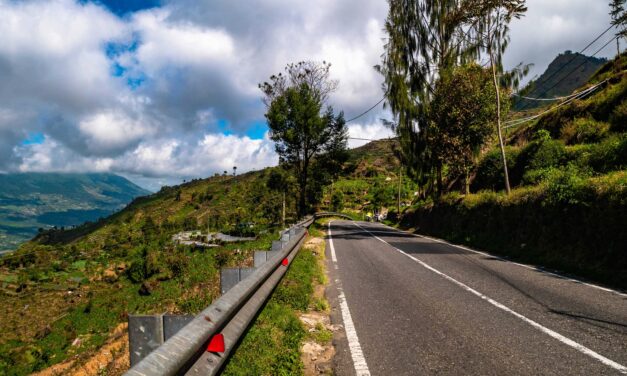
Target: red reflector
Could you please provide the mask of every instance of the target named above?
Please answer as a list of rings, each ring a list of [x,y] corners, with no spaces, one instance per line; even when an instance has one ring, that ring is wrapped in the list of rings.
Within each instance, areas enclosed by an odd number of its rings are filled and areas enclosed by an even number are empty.
[[[287,266],[289,262],[287,258],[285,258],[283,259],[281,264],[284,266]]]
[[[208,352],[223,352],[225,351],[225,347],[224,338],[223,334],[217,334],[212,337],[208,346],[207,349]]]

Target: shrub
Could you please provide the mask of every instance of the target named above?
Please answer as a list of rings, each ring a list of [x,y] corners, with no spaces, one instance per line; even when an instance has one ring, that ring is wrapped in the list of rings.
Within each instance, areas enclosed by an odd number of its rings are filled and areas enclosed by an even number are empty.
[[[344,206],[344,196],[342,192],[338,190],[336,190],[333,194],[331,200],[331,207],[332,211],[334,211],[338,212],[342,210]]]
[[[546,131],[540,131],[534,140],[525,147],[521,152],[516,162],[517,170],[521,178],[525,171],[543,169],[557,166],[563,163],[566,158],[566,150],[564,145],[559,141],[550,139]]]
[[[555,168],[549,169],[546,173],[547,190],[546,201],[553,204],[557,204],[561,203],[571,205],[590,202],[594,195],[594,191],[587,182],[590,176],[590,171],[583,170],[572,164],[568,164],[567,168],[559,169]]]
[[[145,277],[145,264],[143,258],[137,258],[132,262],[130,266],[127,270],[127,275],[130,280],[135,283],[138,283],[143,281]]]
[[[627,131],[627,99],[614,108],[609,120],[611,125],[611,130],[615,132],[623,132]]]
[[[613,112],[627,97],[627,78],[622,78],[620,82],[611,82],[611,85],[592,97],[588,102],[590,103],[589,110],[593,117],[598,120],[608,121]]]
[[[486,189],[499,190],[504,189],[504,177],[502,159],[500,149],[497,148],[490,151],[484,155],[476,169],[476,175],[471,185],[471,189],[476,192],[477,191]],[[511,176],[511,171],[516,168],[516,161],[520,152],[520,149],[515,147],[507,146],[506,149],[506,158]]]
[[[565,125],[561,130],[561,139],[565,141],[568,144],[597,142],[606,137],[610,127],[608,123],[596,121],[590,117],[585,118],[579,118]]]
[[[540,183],[545,180],[549,174],[555,168],[543,169],[538,169],[526,171],[523,176],[522,183],[525,185],[536,185]]]
[[[589,168],[596,172],[600,173],[619,170],[627,168],[627,135],[624,134],[619,136],[613,136],[608,138],[602,142],[596,144],[582,145],[575,147],[569,148],[568,153],[568,160],[583,168]]]

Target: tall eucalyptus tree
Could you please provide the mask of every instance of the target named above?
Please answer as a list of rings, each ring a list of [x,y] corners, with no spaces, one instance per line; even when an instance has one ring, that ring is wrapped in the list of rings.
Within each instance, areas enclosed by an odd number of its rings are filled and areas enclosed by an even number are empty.
[[[477,50],[468,34],[469,28],[463,0],[389,0],[389,11],[385,26],[387,39],[381,65],[375,67],[384,77],[383,89],[386,94],[386,103],[390,108],[395,118],[395,130],[400,139],[403,156],[408,165],[408,170],[420,184],[431,186],[435,177],[438,193],[442,193],[442,164],[435,158],[426,137],[429,132],[437,132],[437,127],[430,121],[429,106],[433,96],[435,83],[441,75],[451,71],[455,66],[475,59]]]
[[[610,11],[611,21],[612,25],[616,26],[618,30],[616,34],[617,50],[618,55],[620,55],[620,38],[627,36],[627,11],[625,7],[626,0],[610,0]]]
[[[496,115],[497,132],[504,171],[505,181],[505,188],[508,195],[511,191],[501,121],[502,116],[500,83],[516,86],[521,76],[527,73],[529,67],[521,66],[513,71],[504,73],[502,58],[509,43],[509,24],[512,20],[522,17],[526,11],[526,0],[466,0],[465,7],[467,20],[472,22],[472,32],[477,41],[475,45],[479,52],[487,55],[492,73],[495,91]]]

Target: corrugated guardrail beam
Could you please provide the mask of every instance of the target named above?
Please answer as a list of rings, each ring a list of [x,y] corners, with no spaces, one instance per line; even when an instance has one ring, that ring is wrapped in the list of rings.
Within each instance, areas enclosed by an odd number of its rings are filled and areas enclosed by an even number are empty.
[[[325,212],[307,218],[282,233],[280,247],[276,250],[277,254],[255,270],[250,276],[236,285],[218,299],[178,332],[128,371],[125,375],[129,376],[184,375],[212,375],[219,371],[243,333],[283,276],[288,268],[282,265],[285,258],[289,265],[298,252],[306,235],[306,230],[318,217],[335,216],[352,219],[344,214]],[[205,350],[212,337],[219,332],[224,335],[226,350],[222,353],[210,353]]]
[[[289,239],[277,256],[269,260],[255,271],[252,275],[235,286],[198,315],[175,335],[129,370],[125,375],[132,376],[177,375],[185,373],[204,352],[211,337],[226,326],[238,313],[241,307],[244,306],[280,265],[283,259],[299,248],[306,232],[303,227],[308,227],[315,219],[311,217],[297,224],[295,228],[294,236]],[[275,282],[272,287],[276,286]]]

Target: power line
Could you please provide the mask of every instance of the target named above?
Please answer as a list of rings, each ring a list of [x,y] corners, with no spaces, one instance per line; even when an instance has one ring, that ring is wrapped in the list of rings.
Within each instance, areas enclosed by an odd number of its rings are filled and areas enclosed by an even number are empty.
[[[353,121],[365,115],[371,111],[375,108],[385,100],[385,96],[374,105],[359,115],[352,118],[346,121],[346,123],[352,122]]]
[[[516,96],[521,98],[523,99],[537,101],[556,101],[567,100],[571,98],[580,94],[580,92],[577,92],[570,95],[561,97],[547,98],[534,98],[520,95],[516,93],[513,93],[512,96]]]
[[[584,60],[584,61],[572,70],[566,75],[563,77],[552,86],[544,92],[541,96],[545,94],[554,88],[560,83],[565,80],[568,76],[576,71],[588,62],[588,60]],[[590,56],[593,57],[597,55],[597,54],[605,48],[616,39],[619,37],[615,36],[607,42],[600,48],[594,53]]]
[[[567,77],[586,63],[588,62],[586,59],[585,61],[567,74],[560,80],[551,87],[549,89],[545,90],[539,95],[536,97],[541,97],[545,95],[552,89],[560,83]],[[602,37],[610,30],[615,26],[611,25],[591,42],[582,49],[578,54],[582,54]],[[571,60],[565,64],[560,68],[554,72],[547,78],[543,81],[547,82],[557,74],[564,69],[576,59],[578,55],[576,53]],[[610,43],[609,42],[591,56],[593,57]],[[527,108],[529,104],[528,103],[523,105],[523,107],[519,110],[521,111]],[[614,40],[617,37],[614,37],[610,42]]]
[[[534,120],[567,104],[575,100],[580,99],[595,91],[596,89],[609,80],[610,79],[606,79],[598,84],[581,92],[578,93],[573,97],[545,111],[536,115],[521,119],[517,119],[506,122],[503,124],[510,124],[502,128],[505,129],[511,128],[530,121]]]
[[[348,139],[352,140],[369,141],[379,141],[376,139],[359,138],[355,137],[348,137]]]

